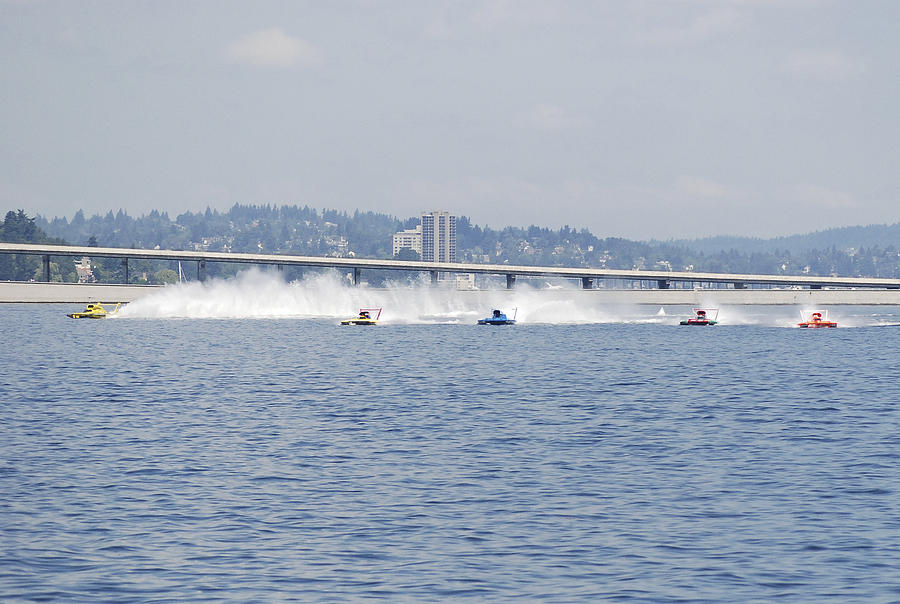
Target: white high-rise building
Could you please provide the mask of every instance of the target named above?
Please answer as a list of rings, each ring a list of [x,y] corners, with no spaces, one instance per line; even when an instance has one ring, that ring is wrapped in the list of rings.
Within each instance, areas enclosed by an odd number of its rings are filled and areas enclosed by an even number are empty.
[[[421,259],[422,253],[422,227],[419,225],[412,229],[404,230],[393,235],[393,256],[395,256],[404,248],[408,248],[417,252]]]
[[[421,214],[421,229],[422,243],[421,256],[423,262],[456,262],[456,217],[445,211],[433,211]]]

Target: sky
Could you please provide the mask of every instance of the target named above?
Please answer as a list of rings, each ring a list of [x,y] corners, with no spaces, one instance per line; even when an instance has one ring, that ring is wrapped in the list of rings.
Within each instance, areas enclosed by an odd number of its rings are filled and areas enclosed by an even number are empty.
[[[441,208],[491,227],[539,225],[590,229],[595,235],[646,240],[727,235],[768,237],[852,225],[900,222],[900,35],[900,2],[893,0],[538,0],[428,1],[176,0],[134,1],[0,0],[0,207],[49,217],[124,211],[136,217],[155,209],[177,214],[249,204],[283,204],[389,213],[404,218]]]

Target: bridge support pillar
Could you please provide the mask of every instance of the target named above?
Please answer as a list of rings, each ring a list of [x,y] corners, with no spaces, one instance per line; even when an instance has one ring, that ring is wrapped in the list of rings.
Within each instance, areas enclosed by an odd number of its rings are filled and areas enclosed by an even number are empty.
[[[43,280],[45,282],[50,282],[50,255],[42,255]]]
[[[205,282],[206,278],[206,260],[199,260],[197,266],[197,279],[201,282]]]
[[[593,287],[593,279],[588,277],[583,277],[581,280],[583,289],[592,289]]]
[[[128,258],[126,257],[122,259],[122,263],[124,278],[124,284],[128,285],[129,281],[129,271]]]
[[[745,289],[745,286],[746,284],[742,282],[735,282],[734,285],[734,289]]]
[[[506,288],[509,289],[514,289],[515,286],[516,276],[515,274],[507,274],[506,277]]]
[[[436,271],[428,271],[430,272],[431,282],[432,285],[436,285],[438,282],[438,272]]]
[[[657,283],[659,289],[669,289],[670,287],[670,283],[669,281],[664,279],[659,279]]]
[[[354,267],[353,272],[353,284],[354,286],[358,286],[360,282],[361,269],[358,267]]]

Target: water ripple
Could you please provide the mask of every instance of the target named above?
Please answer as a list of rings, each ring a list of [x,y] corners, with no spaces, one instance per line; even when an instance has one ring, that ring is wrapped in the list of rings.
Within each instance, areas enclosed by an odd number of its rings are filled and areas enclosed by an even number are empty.
[[[894,569],[900,564],[898,397],[894,355],[900,330],[881,330],[876,355],[867,329],[836,330],[825,337],[752,325],[705,331],[644,324],[528,326],[486,332],[465,326],[405,325],[366,330],[342,330],[328,320],[109,321],[89,328],[62,318],[61,308],[10,307],[5,335],[22,348],[2,350],[4,403],[0,410],[4,452],[0,467],[0,600],[172,602],[205,601],[550,601],[709,602],[732,601],[894,601],[900,594]]]

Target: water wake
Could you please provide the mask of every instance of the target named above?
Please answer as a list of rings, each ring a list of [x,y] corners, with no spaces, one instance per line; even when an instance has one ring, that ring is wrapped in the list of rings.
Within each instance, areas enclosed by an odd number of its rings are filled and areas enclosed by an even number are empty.
[[[232,279],[176,284],[130,303],[117,314],[121,318],[343,318],[354,316],[360,308],[383,308],[380,323],[443,323],[474,324],[478,319],[489,315],[492,308],[498,308],[522,322],[571,324],[625,322],[666,322],[668,317],[648,315],[637,308],[613,308],[587,299],[578,288],[537,289],[524,285],[514,290],[459,290],[433,286],[429,283],[411,286],[405,284],[379,288],[350,285],[334,271],[308,276],[299,281],[286,283],[276,274],[250,269]]]
[[[118,311],[117,318],[165,319],[260,318],[340,319],[355,316],[359,308],[383,308],[380,322],[391,324],[473,324],[496,308],[516,317],[519,323],[566,324],[617,323],[677,325],[680,320],[692,315],[691,308],[684,306],[652,307],[636,305],[609,304],[601,295],[593,295],[576,287],[537,288],[522,284],[514,290],[459,290],[423,283],[415,286],[395,284],[384,288],[351,285],[335,271],[307,275],[303,280],[286,283],[278,274],[253,268],[242,272],[233,278],[171,285],[127,305]],[[720,325],[750,325],[788,328],[797,326],[801,316],[799,307],[720,307],[718,316]],[[842,327],[854,327],[898,324],[900,318],[893,307],[890,312],[855,314],[851,309],[840,309],[829,314]]]

